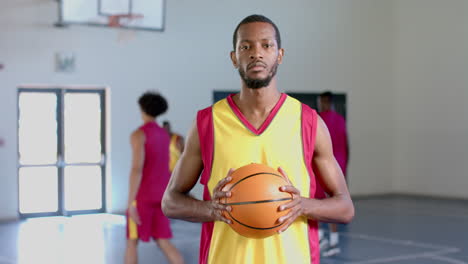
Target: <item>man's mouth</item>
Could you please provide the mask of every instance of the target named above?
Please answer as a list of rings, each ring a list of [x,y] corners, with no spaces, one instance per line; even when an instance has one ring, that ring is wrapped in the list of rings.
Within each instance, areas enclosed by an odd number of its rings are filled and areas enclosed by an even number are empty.
[[[248,70],[250,70],[257,71],[262,70],[266,68],[266,65],[264,63],[260,62],[257,62],[253,63],[249,65],[248,66]]]

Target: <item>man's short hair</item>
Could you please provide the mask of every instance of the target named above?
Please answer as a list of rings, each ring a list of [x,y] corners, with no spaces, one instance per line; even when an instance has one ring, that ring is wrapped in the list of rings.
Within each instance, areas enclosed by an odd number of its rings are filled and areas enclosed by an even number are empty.
[[[138,102],[140,106],[142,111],[149,115],[149,116],[156,117],[166,112],[168,108],[168,106],[167,102],[164,97],[162,97],[159,93],[151,92],[145,92],[138,100]]]
[[[273,26],[275,30],[276,40],[278,48],[278,49],[281,48],[281,40],[280,33],[278,28],[273,21],[262,15],[254,14],[249,16],[248,16],[241,21],[237,26],[234,32],[233,37],[233,48],[234,52],[236,50],[237,38],[237,34],[239,29],[241,25],[257,22],[261,22],[268,23]]]
[[[318,96],[322,98],[327,98],[329,102],[332,102],[333,100],[333,93],[329,91],[326,91],[322,93]]]

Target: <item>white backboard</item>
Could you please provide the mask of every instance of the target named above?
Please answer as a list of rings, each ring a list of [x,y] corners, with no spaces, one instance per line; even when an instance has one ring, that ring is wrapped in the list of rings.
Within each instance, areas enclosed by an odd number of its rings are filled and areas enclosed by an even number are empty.
[[[142,16],[142,18],[131,20],[123,19],[123,27],[136,29],[160,31],[164,31],[165,13],[165,0],[60,0],[59,11],[59,20],[57,24],[61,26],[72,24],[82,24],[91,25],[108,26],[108,16],[114,15],[129,14]]]

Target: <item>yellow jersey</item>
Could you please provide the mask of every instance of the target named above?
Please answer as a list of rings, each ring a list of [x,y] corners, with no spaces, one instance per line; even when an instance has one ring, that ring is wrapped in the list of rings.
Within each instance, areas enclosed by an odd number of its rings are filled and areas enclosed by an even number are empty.
[[[313,109],[282,93],[280,99],[259,129],[253,127],[243,115],[232,99],[232,95],[199,112],[197,116],[197,125],[204,168],[201,177],[201,183],[205,185],[203,199],[210,200],[214,188],[219,181],[226,176],[230,168],[236,169],[250,163],[261,163],[274,168],[283,167],[293,185],[300,190],[302,196],[316,198],[320,196],[316,187],[316,181],[312,168],[312,157],[314,149],[317,121],[317,114]],[[228,224],[219,221],[203,223],[202,228],[199,262],[212,264],[254,264],[319,263],[319,251],[317,231],[317,222],[300,216],[285,232],[262,239],[256,239],[244,237],[232,230]]]
[[[171,174],[176,164],[181,155],[181,152],[177,145],[177,143],[179,136],[176,134],[172,134],[171,136],[169,148],[170,152],[170,156],[169,167]]]

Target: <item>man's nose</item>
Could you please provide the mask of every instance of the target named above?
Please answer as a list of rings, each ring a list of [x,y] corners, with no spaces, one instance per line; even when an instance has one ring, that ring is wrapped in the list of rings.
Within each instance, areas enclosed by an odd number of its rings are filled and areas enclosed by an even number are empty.
[[[251,50],[250,59],[263,59],[263,55],[262,51],[259,47],[255,47],[255,45]]]

